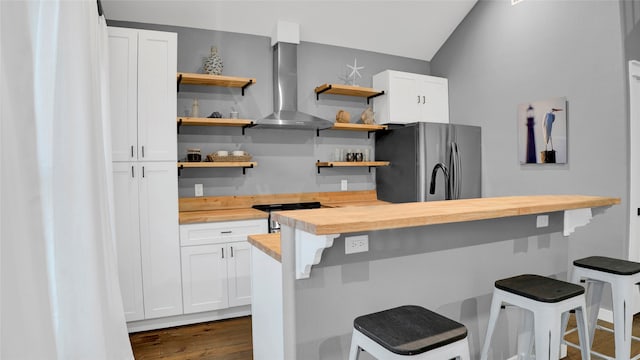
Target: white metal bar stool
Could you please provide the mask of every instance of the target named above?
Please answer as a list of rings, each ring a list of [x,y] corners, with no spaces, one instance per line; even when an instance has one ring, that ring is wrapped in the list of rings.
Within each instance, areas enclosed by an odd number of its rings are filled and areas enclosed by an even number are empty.
[[[380,360],[395,359],[436,360],[451,359],[470,360],[467,336],[467,330],[465,326],[450,319],[419,306],[408,305],[361,316],[355,319],[350,351],[349,360],[357,360],[361,349]]]
[[[526,274],[496,281],[494,288],[487,333],[481,354],[481,360],[487,360],[492,337],[503,303],[514,305],[531,312],[533,316],[535,355],[535,360],[557,360],[560,356],[560,345],[563,334],[561,326],[562,314],[571,310],[575,310],[580,340],[582,359],[589,360],[590,356],[586,317],[585,290],[582,286],[571,283],[537,275]],[[518,340],[528,342],[521,347],[529,351],[524,357],[530,356],[531,346],[531,333],[520,335]],[[531,332],[531,326],[525,330]]]
[[[640,281],[640,263],[601,256],[593,256],[574,261],[571,281],[577,284],[583,279],[586,283],[587,294],[589,339],[593,342],[602,296],[602,291],[605,283],[610,283],[613,303],[615,354],[615,360],[630,360],[632,339],[640,340],[632,336],[633,308],[632,303],[634,290]],[[614,359],[596,352],[594,354],[606,359]],[[563,329],[566,328],[567,319],[563,316]],[[612,330],[602,327],[598,328],[607,331]],[[574,344],[564,341],[570,346],[575,346]],[[638,359],[640,355],[633,358]]]

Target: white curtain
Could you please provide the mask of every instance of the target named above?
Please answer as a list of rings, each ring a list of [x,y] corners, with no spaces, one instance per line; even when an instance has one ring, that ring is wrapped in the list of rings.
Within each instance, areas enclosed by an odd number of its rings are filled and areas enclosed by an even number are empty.
[[[32,0],[26,1],[0,0],[0,89],[1,93],[0,160],[0,324],[0,358],[4,360],[25,359],[133,359],[125,322],[118,282],[113,225],[113,205],[108,98],[107,30],[104,18],[98,16],[96,0]]]

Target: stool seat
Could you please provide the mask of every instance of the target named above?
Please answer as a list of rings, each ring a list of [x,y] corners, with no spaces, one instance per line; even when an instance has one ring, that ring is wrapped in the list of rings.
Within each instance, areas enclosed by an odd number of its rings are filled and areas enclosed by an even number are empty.
[[[401,355],[415,355],[459,341],[467,337],[467,330],[465,326],[453,320],[419,306],[406,305],[358,317],[354,321],[354,328],[370,338],[389,351]]]
[[[600,256],[593,256],[576,260],[573,262],[574,266],[620,275],[632,275],[640,272],[640,263],[618,259]]]
[[[495,287],[499,289],[541,302],[552,303],[556,303],[579,295],[584,294],[585,290],[582,286],[542,276],[529,274],[525,274],[499,280],[495,282]]]

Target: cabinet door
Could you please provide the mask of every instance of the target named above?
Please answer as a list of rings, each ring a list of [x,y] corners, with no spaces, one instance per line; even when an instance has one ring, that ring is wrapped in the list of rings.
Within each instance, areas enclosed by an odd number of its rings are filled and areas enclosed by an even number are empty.
[[[137,159],[137,58],[137,31],[132,29],[108,27],[109,37],[109,68],[111,115],[112,161],[128,161]]]
[[[119,280],[126,320],[131,321],[144,319],[142,272],[139,231],[138,192],[138,183],[135,170],[133,163],[113,163],[114,193],[115,228],[116,246],[118,261],[118,270]]]
[[[224,245],[215,244],[217,245],[208,245],[188,246],[181,248],[182,266],[182,278],[184,309],[184,313],[192,313],[227,308],[229,304],[228,299],[227,270],[227,258],[229,254]]]
[[[138,40],[138,133],[139,159],[147,161],[176,161],[177,153],[176,118],[177,84],[176,80],[177,66],[177,35],[173,33],[140,30]]]
[[[398,72],[392,72],[389,81],[389,122],[401,124],[416,122],[420,120],[420,110],[423,100],[418,91],[420,85],[419,81],[414,74]]]
[[[182,307],[180,254],[178,226],[177,168],[175,163],[139,163],[140,205],[140,230],[144,297],[145,319],[182,314]]]
[[[230,243],[227,245],[229,256],[227,259],[228,269],[229,303],[229,307],[251,304],[251,258],[250,254],[251,248],[250,244],[246,241]]]
[[[425,76],[420,79],[420,87],[419,92],[421,97],[424,97],[424,101],[421,107],[420,121],[444,123],[449,123],[448,85],[448,80],[444,78]]]

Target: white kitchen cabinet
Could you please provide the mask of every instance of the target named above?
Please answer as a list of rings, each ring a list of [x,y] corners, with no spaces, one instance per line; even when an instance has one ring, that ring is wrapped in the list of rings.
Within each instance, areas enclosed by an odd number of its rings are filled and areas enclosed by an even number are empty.
[[[376,121],[381,124],[393,123],[400,124],[419,122],[428,122],[449,123],[448,80],[444,78],[396,71],[387,70],[373,76],[373,87],[385,90],[385,96],[374,97],[374,109]]]
[[[250,259],[251,245],[246,241],[228,244],[228,247],[230,256],[227,260],[228,278],[228,283],[229,289],[228,294],[230,307],[245,305],[251,304],[251,257]]]
[[[182,314],[182,304],[178,215],[177,172],[175,162],[145,162],[140,164],[141,169],[140,188],[140,232],[145,312],[145,319]]]
[[[221,245],[203,245],[183,247],[181,250],[182,262],[183,294],[184,314],[221,309],[229,307],[228,295],[227,270],[227,260],[223,258],[225,250],[225,244]]]
[[[120,285],[127,321],[133,321],[182,314],[182,298],[178,217],[177,170],[174,162],[128,162],[113,164],[114,182],[114,197],[116,239]]]
[[[133,163],[113,163],[114,190],[115,196],[114,202],[116,247],[117,251],[119,279],[126,321],[144,320],[141,251],[140,245],[139,214],[139,188],[137,179],[135,175],[135,167]]]
[[[248,235],[268,232],[266,219],[248,220],[180,225],[180,229],[182,265],[182,277],[184,314],[221,309],[251,304],[251,281],[250,274],[251,270],[250,255],[251,248],[247,240]]]
[[[109,40],[110,92],[112,127],[112,161],[177,161],[177,139],[175,133],[176,100],[177,35],[173,33],[122,28],[109,27]]]

